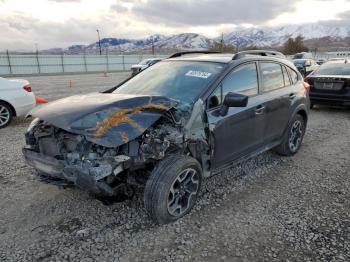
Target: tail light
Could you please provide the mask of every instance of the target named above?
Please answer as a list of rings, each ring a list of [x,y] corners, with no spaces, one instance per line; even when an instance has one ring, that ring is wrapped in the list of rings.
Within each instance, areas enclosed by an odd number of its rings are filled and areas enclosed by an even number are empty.
[[[305,77],[304,80],[303,85],[304,83],[304,87],[307,92],[310,92],[310,86],[308,77]]]
[[[28,92],[32,92],[32,87],[29,85],[25,85],[23,88],[24,90]]]

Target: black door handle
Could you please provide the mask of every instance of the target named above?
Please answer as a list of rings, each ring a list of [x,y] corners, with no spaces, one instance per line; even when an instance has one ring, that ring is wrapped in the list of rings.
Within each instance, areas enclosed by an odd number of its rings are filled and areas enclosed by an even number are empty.
[[[296,96],[296,94],[292,93],[289,95],[290,100],[294,99]]]

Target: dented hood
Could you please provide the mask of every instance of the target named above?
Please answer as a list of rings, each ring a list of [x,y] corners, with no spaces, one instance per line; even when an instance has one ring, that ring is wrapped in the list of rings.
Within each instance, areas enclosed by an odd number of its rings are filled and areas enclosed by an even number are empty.
[[[78,95],[58,100],[36,108],[31,111],[31,115],[47,122],[52,125],[72,133],[84,135],[87,140],[106,147],[116,147],[136,138],[152,125],[167,111],[175,105],[175,101],[163,96],[148,96],[126,95],[107,93],[93,93],[85,95]]]

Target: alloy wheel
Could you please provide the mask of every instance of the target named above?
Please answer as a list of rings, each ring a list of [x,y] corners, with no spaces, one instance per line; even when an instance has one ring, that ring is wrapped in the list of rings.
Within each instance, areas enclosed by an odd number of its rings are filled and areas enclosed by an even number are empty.
[[[303,125],[301,121],[298,120],[294,122],[290,131],[289,144],[290,149],[292,152],[296,152],[300,146],[303,134]]]
[[[11,115],[11,114],[8,108],[2,105],[0,105],[0,127],[3,126],[4,126],[10,121]]]
[[[193,197],[198,193],[199,187],[199,174],[195,169],[191,168],[187,168],[180,173],[175,180],[171,186],[168,198],[167,206],[169,214],[176,217],[180,216],[186,212],[190,208]]]

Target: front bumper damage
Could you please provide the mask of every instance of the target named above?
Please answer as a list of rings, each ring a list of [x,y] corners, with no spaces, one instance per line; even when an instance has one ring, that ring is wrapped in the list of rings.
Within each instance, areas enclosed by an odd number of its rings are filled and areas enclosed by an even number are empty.
[[[117,97],[104,96],[98,101],[96,95],[88,95],[86,99],[92,101],[81,109],[76,100],[80,101],[81,97],[77,97],[56,102],[32,114],[38,118],[31,124],[26,133],[26,145],[23,149],[23,154],[27,164],[37,170],[42,181],[51,182],[56,185],[67,185],[74,186],[100,197],[112,197],[123,194],[129,197],[134,186],[144,186],[155,165],[168,154],[190,154],[203,163],[208,164],[203,176],[209,176],[209,159],[207,155],[209,148],[207,143],[203,117],[204,107],[201,99],[196,102],[191,113],[173,108],[176,103],[167,97],[148,96],[132,97],[127,96]],[[96,103],[100,103],[98,109],[94,108]]]
[[[116,157],[114,166],[106,164],[94,167],[89,166],[88,168],[83,165],[85,164],[70,166],[66,165],[63,160],[58,160],[53,157],[49,156],[30,150],[30,148],[23,148],[22,150],[26,163],[36,169],[40,175],[50,178],[50,180],[56,182],[60,180],[65,181],[67,185],[72,185],[96,195],[111,196],[115,195],[115,190],[103,179],[111,173],[113,168],[113,173],[116,177],[121,172],[129,167],[129,157],[120,155]]]

